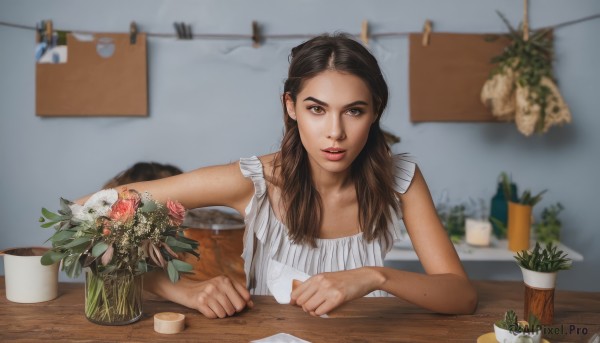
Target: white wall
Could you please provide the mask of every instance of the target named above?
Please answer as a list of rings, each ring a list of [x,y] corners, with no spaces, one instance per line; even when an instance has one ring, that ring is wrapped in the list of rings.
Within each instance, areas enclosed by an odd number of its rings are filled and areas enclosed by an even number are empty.
[[[57,208],[59,196],[73,199],[98,189],[108,178],[137,161],[146,160],[172,163],[186,170],[276,151],[282,131],[279,96],[286,73],[288,51],[301,40],[268,40],[256,50],[249,41],[177,41],[173,39],[149,38],[148,58],[150,116],[146,118],[41,118],[35,116],[34,32],[0,26],[0,248],[43,244],[51,233],[39,228],[37,221],[41,207]],[[543,136],[524,138],[509,124],[455,123],[410,123],[408,108],[408,50],[406,37],[381,38],[372,42],[371,49],[380,61],[391,90],[390,105],[383,123],[386,128],[403,139],[393,150],[412,153],[419,163],[435,197],[445,189],[454,200],[483,197],[489,200],[495,191],[495,182],[500,171],[510,171],[521,187],[549,191],[536,211],[538,215],[543,207],[559,201],[567,208],[562,214],[564,243],[582,253],[586,259],[559,276],[559,288],[599,291],[598,262],[600,258],[597,207],[600,134],[599,97],[600,19],[558,29],[555,33],[556,62],[555,70],[562,91],[574,115],[573,124]],[[369,20],[374,32],[419,31],[427,18],[433,20],[435,31],[456,32],[502,32],[506,29],[494,11],[500,9],[514,24],[522,19],[522,0],[490,0],[318,1],[314,0],[276,1],[148,1],[0,0],[0,20],[34,26],[41,19],[52,19],[56,28],[119,32],[127,32],[130,20],[137,20],[142,31],[173,32],[172,22],[179,21],[191,22],[195,33],[250,33],[251,20],[258,20],[267,34],[299,33],[314,34],[339,30],[358,33],[362,19]],[[550,25],[600,12],[600,2],[596,0],[531,0],[530,5],[531,27]],[[520,278],[516,266],[503,264],[497,273],[489,273],[492,264],[468,263],[468,270],[474,278]]]

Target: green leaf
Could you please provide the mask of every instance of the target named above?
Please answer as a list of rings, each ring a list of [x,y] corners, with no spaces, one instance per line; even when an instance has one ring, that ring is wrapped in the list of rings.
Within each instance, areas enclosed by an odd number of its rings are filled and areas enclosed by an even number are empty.
[[[78,277],[80,275],[82,268],[81,264],[79,261],[80,256],[81,258],[81,254],[76,254],[78,255],[71,255],[67,256],[64,260],[64,265],[63,269],[69,277],[74,278]]]
[[[148,270],[148,266],[146,261],[144,260],[140,260],[138,263],[137,268],[138,272],[142,273],[146,273]]]
[[[97,257],[98,257],[104,253],[107,250],[109,246],[107,243],[103,242],[99,242],[93,247],[92,252],[92,256]]]
[[[60,217],[58,214],[51,212],[45,208],[42,208],[42,215],[48,219],[55,221],[56,221],[56,218]]]
[[[75,233],[75,231],[67,230],[59,230],[61,231],[57,231],[53,236],[51,236],[49,240],[53,242],[60,242],[65,241],[71,238]]]
[[[60,222],[57,221],[52,221],[48,222],[44,222],[46,223],[39,225],[43,228],[48,228],[53,226],[58,223]]]
[[[190,239],[186,237],[182,234],[180,234],[175,238],[180,241],[192,245],[190,246],[198,245],[198,241],[191,239]]]
[[[193,271],[193,266],[190,264],[186,262],[179,260],[173,259],[171,261],[178,272],[189,272]]]
[[[165,243],[169,245],[172,248],[178,247],[184,249],[193,250],[192,246],[190,244],[184,243],[175,238],[171,236],[168,236],[165,241]]]
[[[145,202],[144,201],[143,206],[139,209],[143,212],[152,212],[156,210],[157,208],[157,206],[155,202],[151,200],[149,200]]]
[[[60,261],[62,258],[66,256],[66,253],[61,253],[53,250],[49,250],[42,256],[41,260],[41,264],[47,266],[47,265],[51,265],[55,263]]]
[[[167,270],[168,274],[168,275],[172,283],[176,283],[179,279],[179,273],[175,267],[173,263],[173,260],[172,260],[168,262]]]
[[[67,249],[68,248],[72,248],[83,244],[88,243],[91,241],[91,237],[78,237],[80,238],[76,238],[69,243],[63,246],[63,248]]]

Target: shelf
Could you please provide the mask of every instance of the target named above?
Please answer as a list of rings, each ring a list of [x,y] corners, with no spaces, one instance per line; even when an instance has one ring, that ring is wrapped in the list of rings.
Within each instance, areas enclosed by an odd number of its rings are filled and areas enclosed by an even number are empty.
[[[502,240],[492,239],[490,247],[477,247],[471,246],[463,242],[459,244],[455,244],[455,248],[461,261],[515,261],[514,256],[517,254],[507,249],[508,244],[507,240]],[[411,242],[407,239],[396,244],[394,246],[387,255],[385,261],[418,261],[418,257],[413,249]],[[557,243],[558,249],[564,251],[572,261],[583,261],[583,256],[579,253],[561,243]]]

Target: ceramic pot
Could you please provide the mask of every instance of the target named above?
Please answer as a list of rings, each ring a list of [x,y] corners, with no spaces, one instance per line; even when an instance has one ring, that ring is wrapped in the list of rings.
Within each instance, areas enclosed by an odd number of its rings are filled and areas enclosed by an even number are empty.
[[[554,306],[554,294],[556,282],[556,276],[557,272],[548,273],[533,271],[520,267],[522,272],[525,285],[524,310],[525,319],[531,314],[535,315],[543,325],[551,325],[553,322]]]
[[[535,332],[522,332],[518,333],[507,329],[500,328],[494,324],[494,331],[497,341],[501,343],[515,343],[524,342],[541,343],[542,330],[539,330]]]
[[[59,263],[47,266],[41,264],[41,256],[50,249],[42,247],[28,247],[24,248],[13,248],[2,251],[0,254],[4,256],[4,262],[6,297],[10,301],[20,303],[32,303],[43,302],[55,299],[58,295],[58,273]]]

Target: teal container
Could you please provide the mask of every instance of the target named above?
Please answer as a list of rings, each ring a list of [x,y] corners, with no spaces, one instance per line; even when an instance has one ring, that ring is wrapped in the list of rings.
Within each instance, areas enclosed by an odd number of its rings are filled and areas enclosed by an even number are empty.
[[[503,224],[503,228],[493,221],[491,221],[493,227],[493,231],[497,238],[506,238],[506,230],[508,215],[508,201],[505,196],[503,190],[502,183],[498,183],[497,192],[491,199],[490,216],[497,219]],[[512,197],[510,201],[517,201],[517,188],[516,184],[512,183],[510,184]]]

